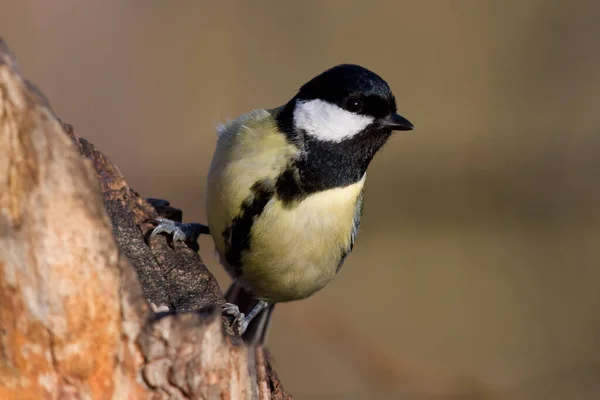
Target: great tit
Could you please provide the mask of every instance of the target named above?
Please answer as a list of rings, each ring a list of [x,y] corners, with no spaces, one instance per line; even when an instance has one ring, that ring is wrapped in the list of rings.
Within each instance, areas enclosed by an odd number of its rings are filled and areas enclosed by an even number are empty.
[[[224,312],[234,317],[234,329],[249,343],[257,344],[266,340],[266,331],[274,304],[307,298],[321,289],[336,276],[355,243],[363,208],[363,195],[366,171],[374,155],[389,139],[393,131],[413,130],[411,122],[397,114],[396,100],[388,84],[376,73],[357,65],[346,64],[333,67],[305,83],[293,98],[279,108],[254,110],[219,127],[217,145],[208,174],[205,201],[209,227],[194,223],[184,224],[161,219],[151,235],[163,232],[173,234],[173,240],[196,240],[199,233],[211,233],[221,263],[235,281],[227,296],[229,302],[221,306]],[[248,309],[247,299],[253,302]],[[254,318],[253,327],[247,328]]]

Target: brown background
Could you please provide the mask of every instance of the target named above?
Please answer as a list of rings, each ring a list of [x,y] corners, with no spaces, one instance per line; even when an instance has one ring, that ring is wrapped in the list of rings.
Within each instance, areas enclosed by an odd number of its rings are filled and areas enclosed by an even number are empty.
[[[365,213],[357,247],[336,281],[309,300],[278,306],[269,342],[284,384],[298,398],[394,398],[403,391],[410,398],[444,398],[444,394],[484,390],[472,398],[531,399],[596,399],[600,390],[600,317],[599,313],[600,199],[600,47],[600,3],[592,1],[536,0],[431,0],[419,2],[279,1],[246,2],[138,1],[81,2],[76,0],[0,1],[0,31],[18,57],[22,70],[44,90],[58,113],[118,164],[132,186],[147,196],[165,198],[184,210],[186,220],[204,221],[203,196],[206,170],[215,144],[214,125],[256,107],[272,107],[284,103],[302,83],[328,67],[344,62],[360,63],[385,77],[397,95],[399,111],[416,125],[417,131],[397,134],[372,165],[369,174]],[[225,285],[227,280],[212,256],[212,243],[205,237],[201,254]]]

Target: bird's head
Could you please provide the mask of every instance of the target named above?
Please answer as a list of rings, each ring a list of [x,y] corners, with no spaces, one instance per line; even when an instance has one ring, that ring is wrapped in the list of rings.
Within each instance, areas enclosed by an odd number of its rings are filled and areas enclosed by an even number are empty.
[[[286,129],[305,136],[309,139],[334,143],[338,143],[362,136],[366,139],[387,139],[392,131],[412,130],[413,126],[408,120],[397,114],[395,98],[389,86],[381,77],[367,69],[357,65],[343,64],[332,68],[315,77],[301,87],[298,93],[286,106],[289,119]]]
[[[301,87],[297,94],[282,108],[277,117],[279,129],[286,134],[291,141],[301,148],[300,157],[295,161],[299,172],[299,177],[306,192],[346,186],[362,179],[373,157],[388,140],[393,131],[413,130],[413,124],[397,113],[395,98],[389,86],[380,76],[358,65],[344,64],[332,68],[315,77]]]

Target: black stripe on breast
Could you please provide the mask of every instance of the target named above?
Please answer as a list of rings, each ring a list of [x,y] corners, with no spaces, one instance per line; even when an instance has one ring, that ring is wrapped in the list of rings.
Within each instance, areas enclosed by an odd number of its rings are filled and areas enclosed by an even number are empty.
[[[276,191],[278,199],[281,201],[284,207],[289,209],[306,197],[308,193],[303,189],[301,182],[299,172],[294,165],[289,165],[278,178],[276,184]]]
[[[222,234],[225,240],[226,246],[226,259],[229,265],[233,268],[234,272],[237,276],[241,275],[242,257],[244,251],[250,250],[251,233],[251,229],[254,222],[262,213],[267,204],[274,194],[275,190],[274,185],[268,181],[258,181],[251,188],[252,194],[243,201],[239,215],[233,219],[231,223]]]

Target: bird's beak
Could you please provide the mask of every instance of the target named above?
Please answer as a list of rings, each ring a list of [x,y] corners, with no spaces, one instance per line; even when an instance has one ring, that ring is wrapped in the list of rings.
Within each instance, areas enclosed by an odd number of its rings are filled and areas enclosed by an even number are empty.
[[[383,127],[393,130],[402,131],[413,130],[414,128],[413,124],[405,118],[395,113],[393,113],[381,119],[380,122]]]

